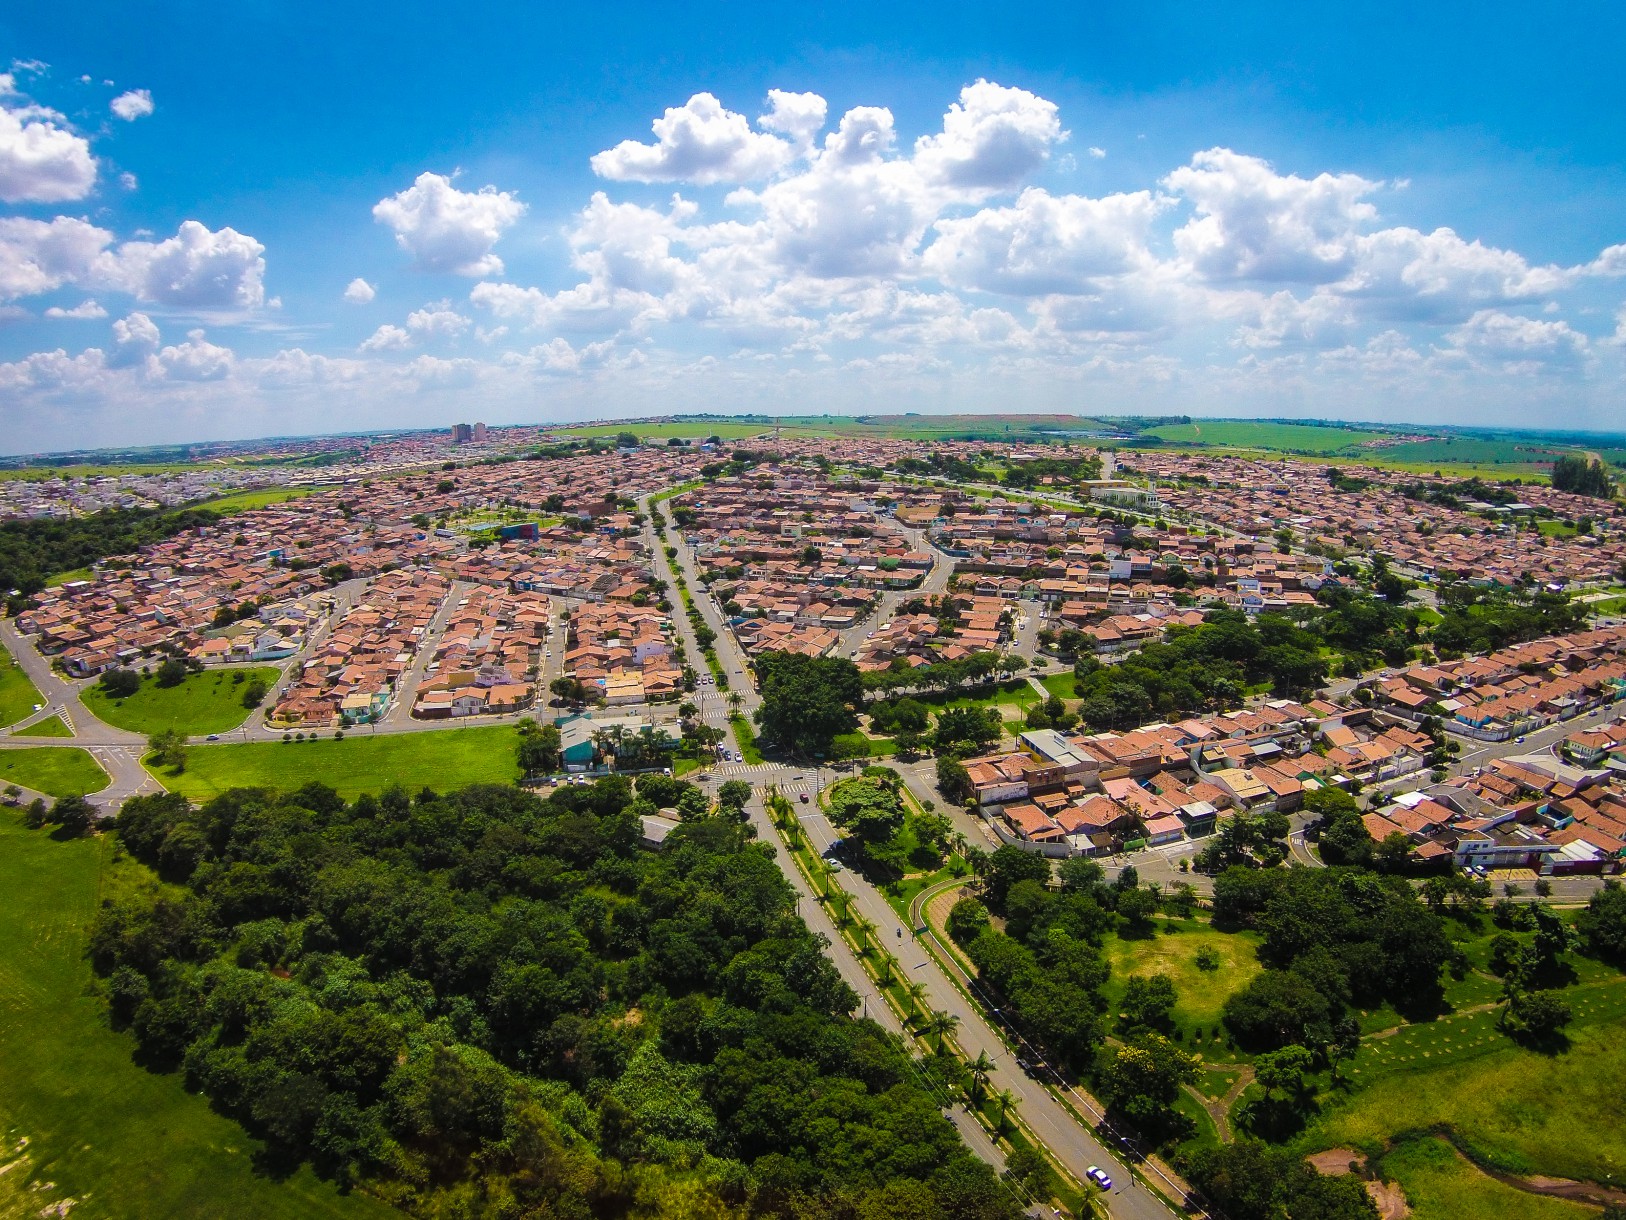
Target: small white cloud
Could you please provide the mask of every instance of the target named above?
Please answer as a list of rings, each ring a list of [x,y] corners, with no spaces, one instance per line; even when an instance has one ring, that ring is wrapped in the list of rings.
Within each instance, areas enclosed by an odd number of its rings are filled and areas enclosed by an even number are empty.
[[[98,170],[86,139],[72,131],[63,116],[45,108],[26,105],[10,107],[0,103],[0,199],[7,203],[52,203],[83,199],[94,186]]]
[[[78,320],[99,319],[107,316],[107,310],[93,299],[88,299],[79,305],[69,308],[54,306],[45,310],[44,316],[49,319],[58,320]]]
[[[407,331],[392,324],[386,324],[381,326],[366,340],[360,346],[360,351],[374,351],[403,350],[411,345],[411,337]]]
[[[376,289],[363,278],[357,277],[350,282],[343,294],[343,299],[347,302],[354,304],[367,304],[374,300],[376,295]]]
[[[650,145],[628,140],[591,158],[593,172],[607,179],[652,182],[684,181],[702,185],[723,182],[743,182],[767,177],[796,155],[792,144],[775,136],[753,131],[744,115],[727,110],[713,94],[706,92],[694,94],[682,107],[671,107],[651,125],[658,142]],[[770,95],[771,112],[761,120],[764,126],[785,130],[807,141],[823,122],[823,99],[805,100],[813,96],[776,93]]]
[[[1089,156],[1095,159],[1104,159],[1107,155],[1105,150],[1098,146],[1089,146],[1087,150]]]
[[[110,104],[110,110],[117,117],[125,121],[132,121],[152,114],[155,108],[151,93],[145,89],[135,89],[121,94],[113,99]]]
[[[407,189],[378,203],[373,209],[374,218],[394,229],[398,245],[412,255],[415,265],[422,270],[479,277],[503,272],[502,260],[491,251],[497,241],[526,211],[526,205],[510,194],[488,185],[477,192],[458,191],[447,176],[425,172]]]
[[[120,174],[119,181],[121,188],[127,191],[133,191],[137,189],[139,184],[135,174],[126,171]]]
[[[228,376],[235,361],[235,355],[230,349],[207,342],[203,329],[188,331],[188,341],[182,344],[163,348],[154,360],[158,371],[171,380],[200,382],[220,380]]]

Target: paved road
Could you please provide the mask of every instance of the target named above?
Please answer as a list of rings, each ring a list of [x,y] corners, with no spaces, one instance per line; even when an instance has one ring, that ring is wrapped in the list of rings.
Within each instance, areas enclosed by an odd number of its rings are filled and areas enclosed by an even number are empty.
[[[1165,1220],[1174,1213],[1135,1180],[1124,1165],[1053,1094],[1015,1067],[1013,1056],[979,1010],[949,980],[935,962],[904,928],[883,897],[860,877],[845,871],[838,879],[864,917],[875,924],[892,949],[909,976],[925,986],[930,1006],[960,1018],[955,1039],[971,1058],[985,1052],[996,1065],[989,1079],[994,1090],[1009,1089],[1017,1099],[1015,1114],[1077,1179],[1093,1164],[1103,1167],[1116,1183],[1108,1203],[1113,1216],[1131,1220]],[[745,658],[700,584],[687,546],[677,544],[678,561],[704,621],[717,633],[716,652],[734,690],[741,693],[747,716],[760,704],[747,672]],[[813,772],[803,769],[800,780],[779,780],[802,812],[809,837],[821,850],[834,840],[834,832],[821,813],[799,801],[800,791],[812,792],[839,777],[832,769]],[[758,801],[753,803],[759,834],[775,842],[775,833]],[[806,892],[793,862],[781,851],[780,865],[799,892]],[[688,646],[700,657],[685,614],[673,615]],[[654,553],[665,556],[650,537]],[[772,769],[772,775],[784,775],[784,769]]]

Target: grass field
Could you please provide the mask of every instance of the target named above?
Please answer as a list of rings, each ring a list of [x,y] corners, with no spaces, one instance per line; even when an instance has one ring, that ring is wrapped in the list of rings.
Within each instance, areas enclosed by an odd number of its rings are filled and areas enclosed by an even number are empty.
[[[347,799],[399,783],[413,793],[427,786],[442,792],[477,783],[513,783],[519,776],[515,753],[517,735],[511,726],[480,727],[378,735],[352,733],[340,742],[329,737],[301,743],[263,742],[198,746],[189,750],[186,771],[174,777],[161,768],[152,772],[165,787],[203,801],[234,787],[296,788],[311,780],[329,785]]]
[[[1105,989],[1110,1009],[1122,995],[1128,975],[1168,974],[1178,997],[1173,1016],[1178,1027],[1189,1035],[1201,1027],[1208,1035],[1219,1022],[1224,1001],[1261,970],[1254,948],[1257,939],[1250,933],[1219,933],[1200,921],[1157,920],[1158,933],[1142,938],[1107,937],[1103,947],[1111,968],[1111,977]],[[1200,949],[1208,948],[1220,959],[1218,970],[1202,971],[1194,961]]]
[[[1387,438],[1387,433],[1315,425],[1248,420],[1206,420],[1185,424],[1165,425],[1147,430],[1143,435],[1155,437],[1172,444],[1191,444],[1213,446],[1251,447],[1327,455],[1356,453],[1360,445]]]
[[[131,861],[111,866],[105,888],[99,869],[113,847],[107,838],[56,841],[44,832],[24,830],[17,814],[0,812],[0,900],[9,934],[0,939],[0,1119],[9,1152],[23,1136],[29,1141],[24,1160],[0,1176],[0,1216],[59,1215],[43,1210],[74,1199],[74,1216],[118,1220],[206,1220],[229,1215],[268,1220],[382,1220],[400,1213],[361,1196],[344,1197],[305,1169],[281,1183],[253,1172],[255,1145],[236,1124],[214,1113],[203,1098],[186,1093],[179,1075],[152,1075],[132,1062],[133,1039],[110,1030],[84,954],[87,927],[104,892],[120,884],[141,884],[146,873]]]
[[[241,703],[245,686],[257,676],[269,685],[275,683],[281,671],[274,667],[258,667],[251,669],[214,669],[188,675],[179,685],[161,688],[152,677],[144,679],[139,691],[125,699],[111,699],[98,683],[84,688],[81,699],[88,710],[105,723],[134,732],[149,734],[172,728],[190,736],[226,732],[244,723],[251,711]],[[241,673],[242,681],[233,680]]]
[[[96,792],[107,786],[111,779],[87,751],[76,747],[48,747],[42,746],[0,750],[0,786],[14,783],[54,797],[81,796]]]
[[[1577,1008],[1577,1024],[1570,1029],[1571,1049],[1554,1057],[1517,1047],[1497,1032],[1490,1013],[1433,1024],[1457,1031],[1439,1036],[1439,1051],[1423,1046],[1398,1054],[1399,1062],[1363,1088],[1361,1078],[1372,1079],[1375,1049],[1401,1040],[1409,1030],[1385,1039],[1368,1040],[1355,1062],[1357,1089],[1345,1102],[1331,1103],[1302,1139],[1305,1149],[1350,1146],[1376,1155],[1391,1141],[1412,1132],[1446,1128],[1483,1163],[1517,1174],[1541,1173],[1596,1181],[1621,1180],[1626,1173],[1626,1126],[1620,1122],[1620,1081],[1626,1078],[1626,1039],[1622,1039],[1617,1008],[1572,988],[1565,996]]]
[[[771,429],[772,425],[710,421],[647,422],[638,420],[629,420],[622,423],[576,427],[564,425],[552,430],[562,434],[592,437],[612,437],[621,432],[633,432],[642,439],[703,438],[714,435],[724,440],[732,440],[755,436]]]
[[[45,582],[46,586],[53,588],[72,582],[91,579],[94,574],[92,569],[87,567],[68,570],[55,573],[48,577]]]
[[[1458,436],[1407,442],[1383,448],[1376,453],[1392,461],[1410,464],[1465,464],[1504,468],[1504,476],[1522,473],[1546,473],[1552,462],[1564,449],[1526,441]]]
[[[1069,700],[1076,698],[1076,678],[1074,672],[1065,672],[1046,676],[1040,679],[1042,685],[1053,695]]]
[[[23,729],[13,731],[10,735],[15,736],[70,738],[75,734],[59,713],[36,722]]]
[[[1499,1182],[1460,1157],[1447,1141],[1432,1137],[1422,1137],[1405,1142],[1383,1157],[1379,1166],[1383,1179],[1401,1183],[1415,1220],[1581,1220],[1599,1215],[1595,1209],[1574,1202],[1530,1194]]]
[[[308,487],[293,488],[279,487],[239,492],[200,502],[192,506],[205,508],[222,513],[233,513],[262,508],[311,495],[317,489]]]
[[[32,713],[34,706],[42,701],[39,693],[8,649],[0,644],[0,725],[10,725]]]

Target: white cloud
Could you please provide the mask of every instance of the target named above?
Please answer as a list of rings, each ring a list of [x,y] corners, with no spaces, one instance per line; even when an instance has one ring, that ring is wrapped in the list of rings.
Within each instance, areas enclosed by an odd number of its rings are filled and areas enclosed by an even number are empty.
[[[149,90],[137,89],[124,92],[110,102],[110,110],[117,117],[125,121],[133,121],[138,118],[151,115],[155,109],[153,99]]]
[[[93,299],[87,299],[77,306],[66,308],[54,306],[46,309],[44,315],[47,319],[60,320],[85,320],[105,318],[108,314],[106,309]]]
[[[1027,295],[1089,291],[1100,278],[1122,274],[1147,264],[1152,258],[1147,246],[1152,223],[1169,201],[1144,191],[1095,199],[1073,195],[1053,196],[1040,188],[1028,188],[1012,207],[983,209],[968,217],[939,220],[935,226],[939,236],[924,253],[923,268],[954,287]]]
[[[113,356],[109,363],[115,367],[126,367],[141,363],[150,355],[156,352],[161,342],[160,330],[147,314],[133,311],[127,318],[116,320],[113,324],[115,347]]]
[[[133,241],[122,244],[102,269],[105,281],[133,294],[139,300],[192,311],[232,311],[254,309],[264,305],[264,246],[255,239],[226,226],[213,232],[198,221],[183,221],[175,236],[160,242]]]
[[[10,300],[46,292],[87,279],[93,266],[113,239],[112,233],[79,219],[60,217],[47,221],[14,217],[0,219],[0,300]]]
[[[805,155],[812,147],[815,137],[825,124],[829,106],[824,98],[814,93],[792,93],[774,89],[768,92],[769,112],[759,117],[758,124],[763,128],[788,137],[799,155]]]
[[[1105,150],[1098,146],[1089,146],[1087,150],[1089,157],[1096,159],[1104,159],[1107,155]]]
[[[376,289],[363,278],[357,277],[350,282],[343,294],[343,298],[346,302],[354,304],[366,304],[372,302],[376,295]]]
[[[164,347],[152,361],[156,372],[172,380],[201,382],[222,380],[232,372],[235,356],[231,350],[209,342],[200,328],[189,331],[187,341],[179,345]]]
[[[366,352],[378,352],[392,350],[404,350],[411,345],[411,336],[407,331],[392,324],[383,324],[371,336],[360,345],[360,350]]]
[[[1469,352],[1504,361],[1515,367],[1532,363],[1572,363],[1587,351],[1587,338],[1574,330],[1564,321],[1543,321],[1487,309],[1475,313],[1466,323],[1450,332],[1449,338],[1458,347]]]
[[[1068,138],[1060,123],[1056,105],[1027,91],[981,80],[961,90],[960,98],[945,115],[942,134],[919,138],[915,146],[915,159],[927,181],[978,191],[1013,187],[1045,163],[1051,146]]]
[[[779,137],[753,131],[745,116],[725,109],[714,95],[704,92],[693,95],[682,107],[671,107],[651,125],[657,142],[649,145],[629,140],[591,157],[593,172],[606,179],[648,182],[689,182],[702,185],[724,182],[743,182],[765,178],[786,164],[795,155],[796,145]],[[763,122],[809,140],[823,120],[823,101],[818,99],[817,123],[812,123],[814,109],[807,96],[776,93],[770,95],[771,110]]]
[[[457,190],[449,177],[427,172],[420,174],[411,187],[378,203],[373,210],[374,218],[394,229],[398,245],[410,254],[419,269],[432,272],[451,273],[476,277],[502,273],[503,263],[491,250],[503,233],[523,215],[527,206],[510,194],[489,185],[474,193]]]
[[[0,103],[0,199],[7,203],[48,203],[78,200],[89,194],[97,178],[97,166],[86,139],[72,131],[65,119],[54,111],[30,105],[10,106]]]

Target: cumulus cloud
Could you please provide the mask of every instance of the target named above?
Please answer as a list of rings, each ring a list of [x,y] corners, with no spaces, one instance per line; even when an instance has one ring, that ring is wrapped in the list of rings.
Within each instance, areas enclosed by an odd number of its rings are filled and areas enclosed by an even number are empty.
[[[449,302],[443,301],[412,312],[407,318],[405,328],[389,324],[379,327],[374,334],[361,344],[361,351],[384,351],[405,349],[417,343],[435,339],[452,339],[461,335],[471,326],[471,320],[452,309]]]
[[[227,226],[213,232],[198,221],[183,221],[175,236],[160,242],[135,241],[123,243],[103,270],[109,282],[133,294],[138,300],[194,311],[232,311],[258,308],[264,304],[264,247],[260,242]]]
[[[420,174],[411,187],[374,205],[374,218],[394,230],[399,247],[409,253],[419,270],[477,277],[502,273],[502,260],[491,251],[498,240],[524,213],[527,207],[514,196],[488,185],[475,192],[458,191],[447,176],[427,172]]]
[[[204,382],[224,379],[231,373],[236,357],[230,349],[209,342],[200,328],[188,332],[187,342],[162,348],[153,360],[159,373],[172,380]]]
[[[794,93],[773,89],[768,92],[769,112],[759,117],[758,122],[761,127],[787,137],[799,155],[804,155],[812,146],[816,136],[826,123],[828,104],[824,98],[814,93]]]
[[[45,292],[87,279],[113,238],[113,233],[79,219],[60,216],[50,221],[14,217],[0,219],[0,300],[12,300]]]
[[[110,101],[110,110],[118,118],[125,121],[131,121],[153,114],[155,106],[150,91],[145,89],[137,89],[124,92]]]
[[[128,367],[144,362],[146,358],[157,351],[161,342],[160,330],[149,316],[138,311],[112,323],[115,345],[113,355],[108,362],[115,367]]]
[[[411,336],[405,329],[391,324],[383,324],[373,334],[360,345],[360,350],[366,352],[379,352],[393,350],[404,350],[411,345]]]
[[[44,315],[47,319],[60,320],[84,320],[105,318],[109,312],[93,299],[87,299],[78,305],[66,308],[55,306],[46,309]]]
[[[347,302],[353,304],[367,304],[374,300],[377,290],[363,278],[357,277],[350,282],[343,294],[343,299]]]
[[[0,199],[7,203],[53,203],[80,200],[89,194],[96,182],[97,168],[87,140],[73,131],[61,114],[44,108],[25,104],[12,106],[0,101]]]
[[[922,137],[915,144],[915,159],[926,179],[955,187],[988,190],[1014,187],[1045,163],[1052,146],[1068,137],[1062,128],[1056,105],[1027,91],[980,80],[964,88],[945,116],[942,134]]]
[[[797,145],[784,139],[752,130],[746,116],[725,109],[713,94],[704,92],[693,95],[683,106],[670,108],[651,125],[657,141],[651,145],[628,140],[590,158],[593,172],[606,179],[648,182],[689,182],[702,185],[724,182],[745,182],[767,177],[794,157]],[[763,124],[809,139],[823,121],[823,100],[812,96],[776,93],[770,95],[771,109]],[[816,101],[817,121],[813,121]]]
[[[1513,367],[1552,362],[1571,363],[1586,353],[1588,340],[1563,321],[1543,321],[1487,309],[1475,313],[1466,323],[1450,332],[1449,338],[1458,348],[1504,362]]]

